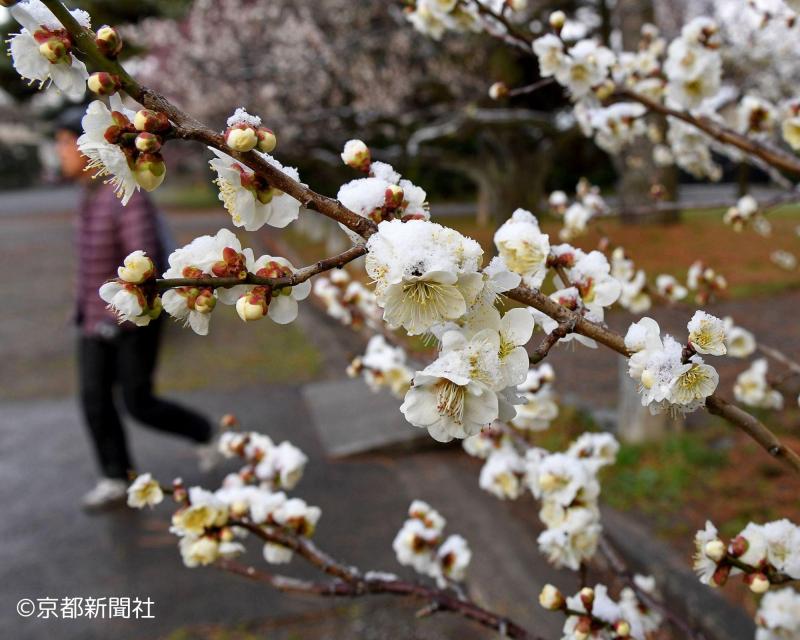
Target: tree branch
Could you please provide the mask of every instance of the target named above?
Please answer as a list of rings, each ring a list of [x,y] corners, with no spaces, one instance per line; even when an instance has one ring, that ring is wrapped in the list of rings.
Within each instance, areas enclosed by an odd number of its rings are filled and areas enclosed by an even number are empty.
[[[319,595],[358,597],[370,594],[389,594],[412,597],[430,603],[433,611],[447,611],[455,613],[484,626],[501,632],[505,637],[523,640],[542,640],[514,622],[496,613],[486,610],[470,600],[460,598],[446,590],[369,573],[363,574],[355,568],[337,561],[319,549],[309,540],[273,527],[264,527],[242,520],[233,520],[228,524],[243,528],[265,541],[285,546],[321,571],[339,580],[327,584],[301,581],[265,573],[233,563],[220,563],[220,567],[252,579],[265,582],[281,590]]]
[[[358,244],[340,254],[319,261],[312,265],[299,269],[291,275],[277,278],[261,277],[249,272],[245,278],[227,277],[176,278],[156,280],[156,286],[160,292],[177,287],[190,286],[208,288],[226,288],[241,285],[252,285],[267,286],[274,290],[294,286],[306,281],[315,275],[337,268],[341,268],[348,263],[366,254],[367,250],[365,244]]]

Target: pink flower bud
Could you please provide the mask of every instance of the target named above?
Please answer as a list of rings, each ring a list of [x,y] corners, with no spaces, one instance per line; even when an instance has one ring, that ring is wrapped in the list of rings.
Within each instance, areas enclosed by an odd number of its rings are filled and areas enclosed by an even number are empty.
[[[121,85],[120,79],[117,75],[104,72],[95,72],[87,79],[87,85],[90,91],[96,94],[105,96],[114,94],[120,89]]]
[[[626,638],[630,636],[631,630],[630,624],[624,620],[618,620],[614,625],[614,630],[616,634],[619,638]]]
[[[135,142],[136,149],[144,153],[156,153],[160,150],[162,145],[158,136],[145,130],[137,135]]]
[[[729,551],[731,555],[737,558],[745,554],[749,547],[749,543],[746,538],[742,536],[738,536],[732,540],[729,547]]]
[[[579,593],[580,598],[582,603],[587,611],[591,612],[593,606],[595,594],[593,589],[589,587],[583,587]]]
[[[711,577],[709,581],[709,586],[714,587],[719,587],[724,586],[729,576],[731,569],[731,565],[720,565]]]
[[[100,28],[96,34],[96,44],[102,53],[109,58],[116,58],[123,46],[121,37],[116,29],[107,25]]]
[[[276,147],[277,143],[277,139],[273,131],[265,127],[259,127],[256,133],[258,141],[257,145],[260,152],[271,153]]]

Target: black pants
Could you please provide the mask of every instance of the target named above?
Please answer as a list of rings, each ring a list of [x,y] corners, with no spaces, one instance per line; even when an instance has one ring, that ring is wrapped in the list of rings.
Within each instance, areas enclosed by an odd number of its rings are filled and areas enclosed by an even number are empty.
[[[153,395],[153,375],[157,359],[160,328],[160,321],[148,326],[121,332],[111,339],[82,336],[79,341],[79,376],[82,407],[102,472],[106,477],[126,479],[128,470],[133,468],[122,423],[114,399],[114,390],[118,385],[125,406],[132,417],[152,428],[186,437],[197,442],[208,442],[212,436],[212,428],[208,420],[194,412]]]

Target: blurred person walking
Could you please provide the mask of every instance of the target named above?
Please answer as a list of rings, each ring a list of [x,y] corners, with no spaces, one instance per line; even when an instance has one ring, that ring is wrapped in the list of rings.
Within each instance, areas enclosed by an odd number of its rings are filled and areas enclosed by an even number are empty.
[[[113,394],[118,387],[125,407],[132,417],[150,427],[187,438],[196,443],[202,469],[213,465],[213,430],[209,421],[198,413],[155,396],[153,392],[153,378],[157,361],[161,321],[157,320],[144,327],[137,327],[128,321],[121,324],[98,295],[98,289],[107,280],[116,277],[117,268],[132,251],[142,249],[150,256],[159,271],[163,271],[167,252],[165,228],[154,204],[145,192],[137,191],[124,207],[111,187],[85,173],[87,159],[78,151],[77,140],[82,131],[81,120],[84,110],[78,106],[64,110],[56,124],[56,148],[63,175],[83,185],[83,194],[79,207],[76,244],[78,268],[77,279],[76,322],[79,328],[78,355],[80,398],[83,412],[102,475],[95,486],[83,498],[82,505],[90,511],[125,503],[128,471],[134,468],[124,429]]]

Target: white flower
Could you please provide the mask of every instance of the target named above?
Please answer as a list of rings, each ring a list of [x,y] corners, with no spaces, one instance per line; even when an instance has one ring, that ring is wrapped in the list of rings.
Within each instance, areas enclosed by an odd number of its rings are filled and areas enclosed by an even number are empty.
[[[191,568],[208,565],[216,561],[219,556],[219,550],[220,544],[216,539],[209,536],[204,536],[196,537],[192,535],[187,535],[181,538],[179,545],[180,552],[184,563],[186,567]]]
[[[450,535],[438,549],[436,557],[439,566],[440,574],[443,579],[439,581],[440,588],[446,586],[446,581],[461,582],[465,579],[467,570],[471,560],[472,554],[467,542],[461,535]]]
[[[509,499],[514,500],[521,496],[524,491],[524,485],[522,481],[525,473],[525,462],[514,450],[508,449],[499,449],[490,454],[482,468],[479,478],[479,487],[501,499]]]
[[[498,355],[500,342],[498,333],[490,330],[477,333],[468,343],[458,332],[447,332],[442,341],[446,344],[452,342],[458,345],[445,351],[432,363],[422,371],[416,373],[412,387],[408,392],[400,409],[412,425],[427,429],[434,439],[443,442],[474,435],[499,416],[499,399],[492,387],[496,386],[501,376]]]
[[[713,580],[718,565],[717,561],[709,557],[706,550],[710,543],[719,541],[718,531],[710,521],[706,521],[705,529],[697,531],[695,535],[694,542],[695,548],[693,569],[702,583],[712,586],[716,586]]]
[[[415,571],[424,575],[436,575],[438,568],[435,563],[434,550],[438,546],[440,532],[427,528],[419,519],[407,519],[394,538],[393,547],[399,564],[413,567]]]
[[[601,317],[605,307],[610,306],[619,299],[622,289],[620,282],[610,275],[610,266],[605,256],[600,251],[592,251],[587,254],[580,255],[571,268],[567,269],[567,274],[573,287],[577,288],[582,302],[589,311]],[[558,283],[564,285],[559,278]]]
[[[517,413],[511,421],[515,427],[530,431],[541,431],[547,429],[552,421],[558,416],[559,410],[558,405],[555,401],[553,393],[548,384],[535,393],[525,392],[520,388],[524,402],[516,407]]]
[[[547,556],[548,561],[558,568],[565,567],[577,571],[583,562],[590,559],[595,553],[602,528],[595,512],[589,509],[579,507],[567,510],[567,517],[559,526],[550,528],[542,532],[537,539],[540,550]]]
[[[785,519],[767,523],[763,526],[762,531],[767,544],[767,556],[769,563],[779,571],[795,579],[800,579],[800,527]]]
[[[737,111],[739,131],[746,134],[769,135],[774,128],[777,115],[775,107],[769,102],[757,96],[748,94],[744,96],[739,105]]]
[[[223,526],[227,522],[229,514],[228,506],[213,494],[198,487],[192,487],[189,491],[190,505],[175,513],[172,518],[172,526],[170,531],[180,536],[201,536],[207,528]]]
[[[555,70],[555,76],[559,84],[568,88],[574,99],[585,96],[594,86],[601,84],[607,77],[610,67],[614,64],[615,56],[608,48],[598,45],[594,41],[586,39],[578,42],[570,49],[561,66]]]
[[[766,593],[762,599],[756,617],[756,621],[758,625],[755,640],[789,640],[800,636],[800,593],[789,586],[779,590]]]
[[[142,290],[134,284],[114,280],[103,284],[98,291],[99,295],[117,315],[120,322],[129,321],[139,326],[146,326],[160,314],[160,298],[155,298],[152,307],[148,307],[146,298]]]
[[[440,513],[433,508],[427,503],[421,500],[415,499],[410,505],[408,511],[408,518],[420,520],[426,528],[436,532],[441,533],[446,525],[446,520],[442,517]]]
[[[353,168],[367,172],[370,166],[371,160],[369,148],[363,141],[356,139],[351,139],[345,143],[341,158],[345,164]]]
[[[282,442],[280,445],[269,447],[254,469],[255,476],[261,481],[262,487],[272,490],[281,489],[292,490],[297,484],[301,478],[308,459],[302,451],[289,442]]]
[[[360,363],[363,369],[364,377],[368,385],[374,392],[385,386],[389,388],[396,397],[403,397],[409,389],[414,374],[406,365],[406,353],[401,347],[392,347],[383,336],[377,334],[371,337]]]
[[[723,320],[725,324],[725,343],[728,355],[732,357],[741,358],[749,357],[756,349],[756,341],[754,335],[745,329],[734,324],[733,319],[726,316]]]
[[[527,465],[527,477],[530,489],[534,496],[544,501],[550,501],[567,508],[578,498],[584,501],[596,498],[599,493],[599,485],[592,470],[579,459],[571,455],[562,453],[549,454],[543,456],[540,450],[530,449],[526,455]]]
[[[128,488],[127,492],[128,494],[127,502],[128,506],[141,509],[145,506],[153,506],[163,501],[164,494],[158,482],[153,479],[151,473],[145,473],[138,476]]]
[[[297,498],[290,498],[278,506],[272,514],[274,521],[279,525],[289,530],[298,535],[305,537],[312,536],[321,515],[321,509],[315,506],[309,506],[304,500]]]
[[[79,151],[89,159],[87,170],[95,170],[95,177],[110,176],[108,180],[123,203],[127,204],[135,191],[140,188],[127,157],[119,146],[108,142],[105,137],[106,131],[115,124],[112,118],[112,111],[119,113],[130,121],[136,115],[133,111],[124,107],[119,96],[115,94],[109,98],[111,110],[101,101],[97,100],[90,103],[82,120],[83,133],[77,140]]]
[[[564,48],[562,40],[553,34],[547,34],[536,39],[533,43],[533,50],[538,59],[539,63],[540,75],[543,77],[550,77],[555,75],[560,72],[565,65],[565,59]]]
[[[714,393],[719,381],[718,373],[712,366],[704,364],[700,356],[693,356],[688,364],[682,365],[670,384],[670,390],[669,401],[673,404],[682,405],[681,409],[685,411],[692,411],[704,403],[705,399]]]
[[[249,231],[257,230],[265,224],[278,228],[283,228],[298,218],[301,204],[291,196],[271,186],[259,175],[230,156],[213,148],[209,149],[217,156],[208,163],[217,174],[215,181],[219,188],[219,197],[232,219],[234,225]],[[267,162],[291,178],[299,181],[299,174],[294,167],[285,167],[269,154],[256,152]]]
[[[155,267],[152,260],[141,250],[137,250],[128,255],[124,260],[123,266],[118,268],[118,278],[128,283],[139,284],[153,276]]]
[[[736,400],[752,407],[780,410],[783,406],[783,398],[779,391],[772,389],[767,379],[768,362],[764,357],[754,361],[749,368],[738,375],[734,387],[734,393]]]
[[[570,445],[566,453],[579,459],[596,471],[600,468],[615,463],[620,444],[611,433],[595,433],[585,432]]]
[[[686,297],[688,293],[687,288],[681,285],[673,276],[666,274],[661,274],[656,277],[656,288],[660,295],[672,301],[679,301]]]
[[[465,237],[455,231],[427,221],[413,220],[406,222],[393,220],[380,223],[378,232],[369,237],[366,270],[375,282],[376,301],[384,310],[384,318],[392,327],[403,326],[410,335],[420,334],[430,330],[434,325],[460,318],[476,300],[483,287],[483,277],[478,271],[482,254],[480,246],[473,240]]]
[[[721,356],[726,354],[725,337],[725,325],[722,320],[701,310],[697,310],[687,326],[689,333],[689,341],[697,353]]]
[[[520,275],[526,285],[532,288],[538,288],[542,283],[547,271],[546,263],[550,250],[549,236],[541,232],[536,217],[530,212],[523,209],[517,209],[508,220],[501,225],[495,234],[494,241],[500,256],[510,270]]]
[[[43,85],[50,81],[71,100],[80,101],[84,96],[87,80],[89,76],[85,66],[71,51],[71,38],[55,16],[40,0],[27,0],[11,7],[10,12],[13,18],[22,25],[23,29],[9,40],[9,50],[15,70],[25,79]],[[75,9],[69,12],[83,27],[90,27],[89,15],[84,11]]]

